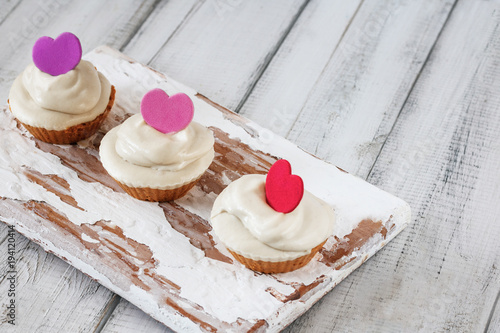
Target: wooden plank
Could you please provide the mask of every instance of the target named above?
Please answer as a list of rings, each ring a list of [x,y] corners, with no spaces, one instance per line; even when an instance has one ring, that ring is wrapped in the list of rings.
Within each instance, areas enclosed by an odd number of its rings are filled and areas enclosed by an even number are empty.
[[[55,36],[65,31],[70,31],[78,35],[81,40],[84,53],[99,45],[104,44],[119,48],[129,40],[130,36],[148,15],[154,0],[141,2],[132,0],[123,1],[117,0],[104,2],[96,0],[79,1],[47,0],[34,3],[27,1],[21,2],[0,25],[0,35],[5,37],[5,47],[0,48],[0,100],[5,101],[12,82],[31,60],[31,49],[36,39],[44,35]]]
[[[151,317],[135,306],[122,298],[109,320],[103,328],[101,332],[106,333],[118,333],[137,332],[160,333],[171,333],[173,331]]]
[[[107,118],[100,134],[80,145],[62,147],[28,139],[5,111],[0,116],[8,126],[0,132],[3,141],[16,143],[17,151],[4,147],[2,165],[4,179],[9,185],[14,181],[17,186],[6,186],[0,190],[0,214],[7,223],[14,224],[19,231],[34,239],[107,287],[139,305],[155,318],[178,330],[205,331],[247,330],[266,327],[270,332],[277,331],[299,315],[399,233],[409,220],[409,208],[404,202],[341,170],[310,155],[283,139],[268,143],[261,141],[260,127],[215,104],[202,95],[156,72],[132,62],[107,48],[103,48],[87,55],[115,85],[118,92],[112,116]],[[336,218],[335,235],[331,236],[318,256],[306,268],[285,274],[255,274],[234,261],[212,232],[208,219],[213,201],[229,181],[247,173],[265,173],[276,157],[287,158],[304,180],[307,189],[334,207]],[[125,194],[99,164],[96,148],[104,132],[122,121],[140,101],[139,90],[149,91],[149,85],[163,87],[169,94],[182,91],[189,95],[195,104],[195,119],[213,130],[216,140],[216,158],[193,191],[174,203],[153,203],[138,201]],[[206,282],[210,288],[197,289]]]
[[[8,229],[4,223],[0,223],[0,250],[3,255],[0,265],[0,289],[2,312],[2,319],[0,323],[0,332],[51,332],[64,330],[70,332],[86,331],[98,325],[99,313],[103,312],[112,293],[77,270],[53,255],[47,253],[39,246],[16,232],[13,237],[15,246],[15,257],[17,261],[15,265],[16,274],[10,273],[13,269],[9,268],[7,260],[8,246],[9,242],[7,241]],[[11,298],[15,300],[15,318],[7,318],[7,312],[5,308],[10,302]],[[11,289],[15,292],[15,297],[9,297],[10,280],[13,276],[15,280],[16,287]],[[8,323],[7,319],[14,319],[15,326]]]
[[[483,332],[500,290],[500,243],[497,238],[500,233],[500,181],[497,168],[500,163],[500,99],[500,66],[498,59],[500,48],[500,3],[491,1],[479,2],[460,1],[456,6],[431,56],[414,88],[369,177],[369,181],[406,199],[413,208],[415,219],[412,225],[373,260],[354,273],[319,303],[315,311],[310,311],[293,325],[293,332],[306,332],[313,325],[319,332],[336,331],[362,331]],[[497,316],[495,312],[488,328],[494,332],[498,331]]]
[[[192,16],[196,13],[203,2],[184,1],[180,4],[169,2],[165,3],[151,15],[132,40],[122,51],[139,62],[149,63],[160,50],[159,46],[167,43],[179,27],[170,23],[174,22],[178,24],[188,24],[190,19],[194,29],[183,34],[196,33],[199,28],[199,17],[192,20]],[[128,304],[121,308],[119,312],[112,316],[109,323],[105,326],[104,331],[114,332],[118,331],[122,332],[126,331],[133,332],[140,330],[145,325],[152,327],[158,326],[157,331],[163,331],[163,325],[159,323],[125,300],[119,304]],[[208,27],[205,19],[201,24],[205,30],[210,29],[214,30],[219,43],[228,42],[228,38],[235,38],[235,36],[227,36],[220,38],[220,31],[241,31],[233,26],[238,26],[240,19],[229,22],[223,22],[227,15],[231,15],[242,6],[241,1],[226,2],[222,1],[208,1],[203,10],[210,12],[209,16],[214,16],[214,10],[216,20]],[[190,82],[196,86],[201,75],[204,75],[205,69],[196,73],[192,70],[189,74]],[[216,57],[224,59],[218,69],[226,62],[234,61],[234,54],[228,53]],[[200,55],[205,54],[208,60],[216,49],[210,47],[202,52],[196,51]],[[218,83],[217,78],[213,78],[208,80],[211,88],[217,88]],[[211,92],[199,87],[201,92],[213,98],[218,98]],[[177,52],[186,46],[180,45],[171,48]],[[178,43],[191,41],[192,37],[187,36],[185,41],[180,40]],[[241,59],[255,61],[247,55]],[[225,29],[219,28],[220,24],[227,24]],[[199,62],[202,58],[189,60],[193,62]],[[180,80],[189,78],[185,76],[175,78]],[[231,94],[220,94],[228,98]],[[160,64],[155,63],[155,68],[159,68]],[[265,44],[262,52],[267,52]],[[235,99],[233,104],[241,102]],[[161,27],[162,34],[157,33]],[[165,23],[170,24],[166,29]],[[207,38],[215,39],[214,37],[208,36]],[[241,52],[238,48],[234,52]],[[202,66],[206,66],[205,59]],[[228,81],[228,76],[223,78]],[[172,6],[178,7],[172,10]],[[248,77],[242,77],[245,81]],[[248,39],[245,34],[244,39]],[[180,67],[179,71],[184,70]],[[168,73],[174,75],[176,73]]]
[[[313,1],[308,4],[268,67],[259,81],[242,111],[245,116],[250,104],[252,110],[259,113],[261,124],[265,125],[270,123],[264,120],[266,115],[285,117],[290,114],[275,108],[269,110],[268,105],[285,105],[289,101],[295,101],[297,97],[290,95],[307,89],[306,83],[317,78],[337,44],[350,20],[357,8],[359,1]],[[144,327],[155,332],[163,332],[167,328],[127,301],[123,299],[117,309],[113,314],[104,328],[102,332],[138,332]],[[139,61],[148,62],[155,50],[151,45],[155,46],[159,43],[153,43],[149,46],[146,42],[139,47],[132,45],[125,47],[124,53]],[[254,92],[259,89],[267,90],[272,88],[272,82],[288,83],[291,75],[300,71],[300,80],[293,81],[293,84],[280,85],[274,95]],[[157,29],[157,24],[144,24],[144,35],[151,35],[150,30]],[[283,135],[281,124],[276,121],[271,128],[278,134]],[[306,55],[310,56],[305,67],[303,59]],[[136,39],[140,41],[146,41],[138,34]],[[158,14],[158,18],[168,13],[167,9],[165,13]],[[274,63],[283,63],[278,69]],[[251,117],[257,118],[254,113],[249,113]],[[193,74],[195,80],[199,74]],[[306,86],[302,90],[296,88]],[[258,95],[261,99],[254,97]]]
[[[8,1],[8,12],[2,4],[2,14],[6,15],[0,19],[0,35],[5,36],[4,47],[0,48],[0,99],[5,101],[12,81],[30,61],[31,48],[35,40],[42,35],[55,35],[68,30],[75,32],[81,39],[84,51],[106,42],[119,48],[137,28],[147,16],[153,1],[140,2],[136,1],[112,1],[104,3],[99,1],[73,2],[54,0],[35,2],[20,2]],[[86,331],[98,325],[99,321],[112,297],[113,293],[53,256],[44,252],[40,247],[25,241],[25,237],[19,236],[21,240],[17,243],[19,265],[18,270],[19,281],[17,286],[20,317],[17,328],[25,332],[44,331]],[[7,235],[7,226],[0,222],[0,239]],[[12,328],[2,320],[0,327],[1,332]],[[5,295],[4,290],[6,284],[0,284],[1,294]],[[4,271],[5,267],[3,261],[0,270]],[[35,274],[36,278],[27,278]],[[25,320],[28,313],[30,320]]]
[[[312,0],[306,7],[287,37],[246,100],[242,100],[242,104],[236,111],[242,115],[261,124],[275,133],[285,137],[288,133],[315,84],[334,53],[350,24],[356,14],[361,1],[323,0]]]
[[[500,329],[500,304],[499,306],[500,300],[500,290],[497,295],[497,297],[489,317],[485,331],[487,333],[491,333],[498,332]]]
[[[166,73],[193,88],[214,101],[231,109],[235,108],[251,88],[272,57],[307,2],[306,0],[252,1],[224,1],[213,0],[205,2],[191,14],[189,20],[180,26],[176,32],[149,63],[154,68]]]
[[[154,10],[130,41],[119,50],[139,62],[147,64],[168,41],[176,32],[182,24],[189,21],[191,17],[197,10],[203,4],[204,0],[172,0],[168,1],[162,1],[155,6]]]
[[[1,3],[0,18],[0,26],[5,19],[5,18],[9,16],[12,11],[18,6],[21,1],[22,0],[3,0],[2,5]]]
[[[335,30],[335,22],[330,22],[327,28],[306,19],[291,39],[285,41],[278,55],[268,68],[241,110],[242,114],[291,140],[306,150],[327,160],[356,175],[366,177],[392,126],[445,20],[454,1],[450,0],[402,1],[364,1],[344,35]],[[330,2],[324,1],[309,9],[322,21],[327,21],[334,11],[328,9]],[[312,43],[325,44],[331,36],[332,43],[328,55],[309,51]],[[269,116],[269,108],[273,114]]]
[[[189,24],[190,20],[195,30],[199,29],[199,25],[205,25],[203,29],[216,29],[218,34],[220,33],[220,24],[226,24],[225,30],[239,30],[233,26],[239,24],[239,20],[228,22],[220,22],[228,15],[232,15],[233,11],[238,10],[242,3],[238,1],[227,2],[221,1],[207,1],[204,10],[209,12],[212,17],[215,11],[217,20],[211,23],[212,25],[207,27],[205,22],[199,23],[199,17],[194,19],[192,17],[199,9],[204,1],[175,1],[163,2],[159,5],[130,42],[121,50],[129,56],[140,62],[149,63],[160,50],[172,37],[182,24]],[[104,329],[106,331],[118,331],[122,332],[126,329],[131,332],[141,330],[145,322],[149,322],[149,327],[159,326],[158,330],[162,331],[165,327],[144,313],[133,305],[129,304],[125,299],[119,304],[128,304],[121,309],[118,313],[111,315],[110,322]],[[204,72],[190,73],[191,80],[196,81]],[[222,55],[228,59],[233,56],[232,54]],[[218,42],[225,42],[230,37],[226,37]],[[203,51],[206,52],[214,52],[216,48]],[[182,50],[184,46],[178,46],[176,51]],[[205,94],[210,96],[210,92],[206,91]],[[189,41],[192,37],[184,37]],[[211,82],[215,86],[216,81]],[[200,59],[195,59],[194,61],[200,61]],[[161,34],[157,32],[161,30]],[[263,49],[260,51],[267,51]],[[245,57],[246,60],[250,59]]]

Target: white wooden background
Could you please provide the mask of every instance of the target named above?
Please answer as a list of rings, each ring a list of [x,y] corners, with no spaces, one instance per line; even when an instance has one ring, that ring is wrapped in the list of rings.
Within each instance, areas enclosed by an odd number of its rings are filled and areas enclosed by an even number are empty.
[[[41,35],[55,36],[66,30],[79,35],[85,52],[104,43],[187,84],[213,100],[257,122],[319,156],[406,200],[413,208],[413,223],[398,237],[357,270],[286,330],[292,332],[500,332],[500,0],[199,0],[139,1],[131,0],[0,0],[0,100],[5,102],[14,77],[29,63],[33,43]],[[4,306],[0,310],[0,332],[170,332],[164,327],[124,300],[22,236],[16,234],[18,282],[16,330],[6,323]],[[0,300],[7,298],[7,227],[0,223]]]

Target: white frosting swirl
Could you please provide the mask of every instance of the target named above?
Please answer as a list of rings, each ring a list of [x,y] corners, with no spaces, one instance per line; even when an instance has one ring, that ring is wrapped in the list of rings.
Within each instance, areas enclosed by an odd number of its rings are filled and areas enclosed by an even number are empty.
[[[50,130],[64,130],[72,126],[93,120],[105,111],[109,101],[111,90],[111,84],[101,73],[96,70],[90,62],[82,60],[74,69],[65,74],[54,76],[42,72],[31,63],[15,80],[9,92],[9,104],[13,114],[22,122],[31,126],[43,128]]]
[[[154,129],[145,123],[141,115],[137,114],[129,118],[125,122],[109,131],[101,141],[99,152],[102,164],[109,174],[118,181],[132,187],[147,187],[157,189],[170,189],[177,188],[198,179],[209,167],[214,157],[214,140],[212,132],[194,121],[184,130],[174,134],[164,134]]]
[[[81,60],[79,64],[72,70],[63,75],[53,76],[39,70],[34,64],[30,64],[24,71],[22,75],[24,85],[34,102],[41,107],[47,109],[72,114],[80,114],[92,109],[96,105],[100,98],[101,86],[97,70],[94,67],[89,61]]]
[[[210,130],[196,122],[192,122],[184,129],[176,133],[166,134],[160,132],[148,125],[139,113],[125,120],[117,132],[116,151],[121,158],[130,163],[140,166],[148,167],[159,170],[174,171],[180,170],[199,159],[209,151],[214,145],[214,140],[213,135]]]
[[[299,205],[292,212],[285,214],[274,211],[267,203],[265,197],[265,175],[246,175],[230,184],[218,197],[215,201],[211,215],[212,226],[222,242],[232,250],[243,255],[250,255],[257,259],[268,260],[287,258],[291,259],[304,255],[332,235],[335,220],[333,210],[328,204],[306,191]]]

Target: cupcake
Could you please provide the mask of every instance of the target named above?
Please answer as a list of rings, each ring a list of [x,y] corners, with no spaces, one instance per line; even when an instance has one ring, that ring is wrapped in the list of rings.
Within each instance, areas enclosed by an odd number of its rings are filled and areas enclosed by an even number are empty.
[[[194,104],[186,94],[180,93],[170,96],[160,89],[155,89],[148,92],[141,101],[141,112],[132,116],[106,134],[101,142],[99,151],[102,164],[107,171],[129,195],[141,200],[154,201],[168,201],[177,199],[185,195],[189,191],[208,168],[214,157],[214,140],[213,133],[207,128],[196,122],[192,121],[194,113]]]
[[[10,90],[8,103],[11,111],[20,123],[36,138],[46,142],[58,144],[70,144],[87,138],[95,133],[109,112],[114,102],[115,90],[108,80],[89,62],[81,59],[82,53],[80,42],[76,36],[67,32],[60,35],[54,40],[49,37],[41,37],[35,44],[32,51],[33,61],[15,80]]]
[[[302,180],[299,176],[291,175],[291,167],[287,160],[279,160],[271,168],[267,176],[254,174],[243,176],[226,187],[215,200],[211,214],[211,222],[214,233],[236,259],[248,268],[263,273],[282,273],[292,271],[306,265],[322,247],[328,237],[332,235],[335,219],[333,209],[325,202],[304,190]]]

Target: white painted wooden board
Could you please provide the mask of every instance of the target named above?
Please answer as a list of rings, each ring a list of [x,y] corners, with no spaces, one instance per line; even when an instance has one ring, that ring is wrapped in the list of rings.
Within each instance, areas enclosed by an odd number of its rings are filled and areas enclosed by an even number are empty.
[[[104,43],[120,47],[130,36],[152,8],[153,1],[85,1],[45,0],[43,1],[0,1],[0,35],[3,37],[0,50],[0,99],[5,103],[12,81],[28,63],[34,41],[40,36],[49,35],[53,36],[68,30],[75,32],[81,37],[84,52]],[[6,324],[3,315],[0,324],[0,332],[50,332],[66,330],[77,332],[94,330],[103,316],[108,310],[108,306],[112,300],[113,293],[59,259],[45,252],[37,244],[27,241],[22,235],[17,235],[18,271],[20,277],[17,287],[17,297],[23,308],[19,309],[19,324],[15,327]],[[4,300],[7,286],[4,279],[0,284],[0,299]],[[0,222],[0,240],[7,235],[7,226]],[[6,262],[2,261],[0,265],[0,277],[5,278]]]
[[[338,13],[333,2],[312,0],[270,64],[242,107],[241,114],[294,142],[306,150],[360,177],[366,177],[390,131],[446,19],[454,1],[450,0],[409,1],[405,0],[379,1],[363,1],[353,18],[349,17],[356,8],[352,2],[343,2],[345,8]],[[342,23],[347,19],[352,19],[348,25]],[[269,107],[273,114],[269,118]]]
[[[496,303],[495,303],[489,318],[488,317],[487,327],[485,331],[485,332],[490,333],[500,332],[500,308],[498,304],[499,304],[500,300],[500,290],[497,296]]]
[[[146,312],[175,329],[203,330],[251,327],[273,331],[281,328],[299,315],[404,228],[409,218],[409,208],[403,201],[379,190],[365,182],[315,158],[277,136],[274,142],[267,142],[259,135],[261,128],[219,107],[215,107],[194,91],[138,64],[125,59],[117,59],[122,56],[106,47],[88,55],[89,59],[103,72],[117,88],[116,106],[103,129],[107,130],[128,113],[137,112],[142,94],[150,88],[159,86],[171,93],[180,90],[191,95],[197,108],[195,119],[213,129],[217,138],[216,151],[225,147],[231,154],[220,154],[197,188],[175,204],[158,205],[135,200],[117,190],[117,186],[97,169],[93,139],[67,149],[41,143],[27,140],[14,125],[2,132],[4,142],[15,142],[19,151],[11,151],[6,144],[2,156],[6,179],[15,179],[16,186],[2,190],[1,212],[3,220],[13,224],[29,237],[40,241],[46,250],[53,251],[112,290],[138,305]],[[214,247],[208,248],[190,235],[191,229],[205,224],[216,192],[232,178],[244,172],[241,167],[263,173],[274,159],[271,155],[289,158],[297,173],[302,176],[308,189],[332,205],[337,214],[336,242],[332,237],[318,256],[304,269],[276,276],[256,274],[230,260],[230,256],[208,229],[205,233],[214,239]],[[188,215],[199,223],[179,232],[174,213]],[[241,153],[237,169],[219,169],[227,158]],[[156,220],[163,208],[169,224]],[[202,292],[197,287],[207,281],[211,288]],[[213,257],[215,251],[226,259]],[[103,205],[117,208],[101,210]],[[132,273],[127,267],[138,267]],[[240,147],[239,140],[249,145]],[[143,217],[136,221],[133,214]],[[96,196],[89,200],[89,192]],[[169,251],[175,252],[176,256],[169,255]]]
[[[335,331],[442,332],[499,332],[498,305],[494,306],[500,290],[500,219],[500,179],[497,174],[500,161],[500,98],[499,36],[500,4],[494,1],[458,1],[432,53],[377,160],[368,181],[407,200],[413,208],[414,220],[404,232],[379,253],[376,261],[369,261],[321,300],[316,309],[305,314],[294,323],[294,332],[308,332],[313,326]]]
[[[50,36],[55,37],[64,31],[70,31],[76,34],[81,40],[84,53],[88,52],[99,45],[104,44],[118,48],[123,46],[150,12],[154,1],[124,0],[101,1],[97,0],[76,1],[60,0],[45,0],[43,1],[20,1],[0,23],[0,34],[3,38],[3,46],[0,50],[0,100],[5,101],[8,95],[8,91],[15,78],[31,60],[31,49],[36,40],[41,36]]]
[[[237,68],[238,76],[219,75],[210,77],[210,88],[239,85],[242,80],[249,80],[244,76],[252,76],[248,85],[250,90],[255,80],[264,78],[255,73],[262,70],[268,63],[260,64],[253,59],[261,54],[267,53],[270,44],[279,44],[279,39],[271,43],[263,44],[255,37],[248,39],[247,35],[255,36],[256,32],[242,26],[241,22],[232,18],[233,12],[238,11],[238,15],[249,15],[242,3],[235,1],[223,2],[225,1],[209,1],[203,9],[210,18],[203,18],[204,39],[215,40],[213,47],[204,49],[202,54],[197,53],[192,57],[179,57],[179,71],[192,65],[191,63],[213,58],[221,59],[215,65],[214,71],[225,72],[224,62],[233,62],[236,57],[253,65]],[[306,46],[298,44],[296,28],[287,36],[277,55],[279,57],[283,48],[295,53],[300,52],[295,56],[296,62],[287,68],[293,71],[300,70],[301,75],[313,73],[312,68],[317,63],[326,62],[329,48],[335,46],[335,40],[340,37],[354,14],[359,2],[353,1],[319,1],[310,1],[300,16],[299,21],[295,23],[302,39],[308,36],[309,46],[314,47],[314,53]],[[184,18],[183,13],[187,11],[188,6],[183,6],[183,10],[173,18],[177,23],[182,16],[183,22],[172,34],[182,34],[181,44],[174,48],[168,43],[172,35],[164,33],[172,28],[165,29],[164,24],[172,21],[164,17],[171,14],[168,1],[165,6],[156,10],[148,19],[131,42],[123,49],[124,53],[141,62],[148,63],[159,50],[158,40],[165,41],[165,48],[179,51],[188,43],[199,37],[199,20],[192,18],[199,9],[200,1],[190,10],[188,16]],[[123,310],[112,315],[103,331],[136,331],[141,329],[149,317],[138,311],[131,310],[134,306],[124,306]],[[224,104],[224,101],[204,88],[196,86],[199,76],[205,75],[205,70],[201,70],[184,77],[184,73],[175,73],[177,77],[187,82],[188,81],[201,92]],[[253,43],[248,46],[237,44],[252,52],[240,52],[238,47],[233,47],[222,55],[215,55],[219,51],[215,47],[221,43],[232,45],[237,43],[233,40],[244,40],[246,44]],[[232,91],[225,90],[217,94],[223,97],[234,98]],[[294,81],[292,85],[285,84],[289,91],[295,92],[298,84]],[[303,62],[302,53],[318,56]],[[266,31],[284,28],[274,25],[266,25]],[[274,114],[279,110],[267,106],[263,109]],[[289,95],[280,93],[269,98],[280,99]],[[283,31],[273,31],[270,35],[279,38]],[[239,105],[245,98],[239,100],[235,99],[233,105]],[[232,31],[221,36],[220,31],[225,29]],[[270,123],[260,119],[262,126]],[[170,68],[164,67],[165,72],[172,72]],[[280,9],[275,4],[270,10]],[[284,13],[275,12],[281,18]],[[183,25],[192,25],[184,30]],[[266,24],[260,19],[260,25]],[[272,128],[279,133],[279,128]],[[328,33],[320,34],[327,29]],[[272,75],[278,75],[275,70]],[[305,27],[301,22],[306,21]],[[266,56],[267,62],[271,57]],[[299,68],[293,69],[294,64]],[[158,33],[160,26],[162,33]],[[316,39],[319,34],[321,40]],[[278,112],[278,116],[285,116]],[[161,66],[155,63],[155,67]],[[265,75],[269,74],[267,69]]]
[[[301,109],[311,93],[311,91],[335,52],[341,40],[345,39],[345,34],[356,14],[362,1],[331,1],[311,0],[307,5],[295,24],[246,100],[241,104],[237,112],[261,124],[275,133],[285,137],[300,114]],[[342,81],[344,77],[337,77],[334,82]],[[270,113],[272,113],[272,119],[268,119]]]
[[[399,238],[390,244],[388,249],[383,250],[376,263],[370,261],[361,267],[361,269],[350,275],[347,280],[335,288],[335,290],[320,301],[323,304],[318,308],[324,308],[324,311],[316,309],[315,310],[330,317],[333,312],[342,314],[336,318],[336,322],[331,322],[325,323],[321,321],[321,316],[314,316],[310,313],[297,321],[294,327],[294,331],[301,327],[305,330],[313,327],[317,330],[329,331],[332,327],[339,331],[352,329],[360,326],[366,328],[366,322],[373,322],[373,325],[384,325],[391,314],[391,309],[397,306],[397,301],[402,299],[394,296],[383,298],[385,304],[389,301],[390,309],[383,313],[384,319],[382,320],[375,318],[380,315],[380,312],[371,310],[380,307],[380,301],[376,301],[383,296],[383,292],[394,293],[394,290],[399,290],[398,282],[403,272],[400,267],[397,271],[390,266],[398,262],[394,260],[387,260],[388,257],[392,258],[395,253],[399,254],[403,248],[407,256],[409,252],[415,251],[420,245],[414,242],[403,245]],[[384,274],[384,278],[381,278],[375,289],[371,289],[363,285],[362,292],[357,292],[356,290],[359,283],[363,284],[372,273],[381,275]],[[362,308],[363,311],[356,322],[349,320],[351,313],[342,309],[348,307],[352,311],[359,304],[364,304],[368,298],[371,305]],[[494,329],[499,325],[493,325],[493,323],[498,323],[498,306],[492,316],[492,324],[489,328],[489,331],[498,331]],[[432,309],[442,309],[442,304],[434,302],[430,305]],[[469,61],[472,63],[479,61],[480,57],[474,57]],[[377,330],[383,330],[378,326],[369,326]],[[491,17],[482,15],[482,19],[491,19]],[[417,144],[416,151],[418,152],[422,149]],[[406,196],[401,191],[397,194],[401,196]],[[449,57],[459,56],[456,54],[450,54]],[[479,27],[475,33],[481,34]],[[425,320],[425,316],[421,315],[420,319]],[[418,154],[413,154],[414,158],[418,158]],[[374,268],[380,264],[383,268]],[[429,275],[431,281],[435,278]],[[344,300],[347,303],[341,303],[340,300]],[[423,29],[422,34],[428,29]],[[260,122],[265,126],[266,122]],[[456,274],[463,274],[461,271]],[[1,231],[0,235],[5,235]],[[450,302],[449,298],[446,304]],[[89,306],[94,304],[88,303]],[[446,46],[453,45],[451,43]],[[396,279],[393,275],[397,275]],[[119,320],[123,323],[123,319]],[[447,240],[442,239],[443,242]]]
[[[305,5],[306,0],[277,0],[273,1],[261,0],[248,1],[238,0],[225,1],[209,0],[197,7],[190,15],[188,20],[180,26],[177,30],[147,64],[158,70],[165,72],[195,89],[212,100],[231,109],[235,109],[249,91],[267,65]],[[144,54],[151,54],[149,48],[139,49],[132,47],[126,50],[140,59],[148,58]],[[156,16],[155,20],[161,20],[161,16]],[[157,45],[150,45],[156,49]]]
[[[6,323],[7,317],[6,301],[10,299],[7,294],[10,286],[6,278],[11,276],[5,255],[0,267],[0,294],[1,313],[0,332],[57,332],[63,326],[67,332],[91,331],[99,324],[100,314],[104,312],[111,295],[109,290],[90,279],[75,268],[66,264],[60,259],[41,250],[39,246],[24,237],[16,233],[15,238],[17,263],[16,264],[16,313],[15,326]],[[7,254],[7,231],[1,233],[0,250],[2,254]],[[2,222],[2,228],[6,226]]]
[[[163,44],[163,39],[168,40],[172,33],[176,33],[180,24],[186,24],[190,17],[203,2],[173,1],[155,3],[151,1],[143,3],[136,1],[98,3],[94,1],[76,3],[60,0],[35,2],[24,1],[22,6],[16,7],[19,2],[8,1],[9,9],[17,8],[11,13],[7,10],[0,13],[11,17],[0,29],[10,41],[20,36],[22,44],[16,43],[15,48],[7,47],[3,48],[6,67],[0,69],[4,71],[0,79],[1,85],[0,94],[6,95],[13,79],[25,65],[30,53],[31,44],[39,35],[55,35],[64,30],[70,30],[80,35],[85,51],[102,42],[122,48],[125,42],[125,51],[139,57],[145,51],[156,53]],[[216,15],[220,19],[213,20],[210,27],[205,24],[204,29],[220,30],[221,26],[228,30],[235,30],[234,26],[240,27],[237,20],[225,22],[224,16],[229,13],[246,8],[238,2],[207,1],[205,8],[206,13]],[[46,298],[37,297],[37,302],[59,303],[64,295],[60,294],[58,299],[49,299],[50,292],[45,292]],[[265,45],[256,40],[251,49],[265,51],[273,41]],[[284,33],[281,26],[275,25],[276,31],[271,34],[278,39]],[[275,12],[284,20],[286,15],[294,14],[290,11]],[[141,27],[130,41],[130,34],[135,34],[137,28],[146,17],[146,23]],[[104,301],[94,299],[95,304],[107,303],[109,299]],[[59,282],[47,282],[47,288]],[[45,287],[32,285],[26,288],[43,288]],[[240,29],[243,35],[247,34],[244,29]],[[275,4],[273,10],[280,9]],[[249,53],[245,52],[245,57],[249,58]],[[251,75],[251,67],[246,74]],[[196,26],[197,20],[190,24]],[[230,34],[234,38],[238,37],[234,34]],[[28,257],[22,260],[29,261]],[[194,8],[188,8],[192,4]],[[12,52],[16,52],[13,57]]]
[[[371,52],[391,54],[395,57],[402,55],[397,64],[403,68],[411,66],[411,74],[399,76],[410,90],[409,82],[415,79],[421,66],[442,26],[449,9],[449,2],[430,3],[426,8],[424,3],[392,2],[366,3],[363,9],[363,18],[350,22],[358,9],[359,1],[318,1],[314,0],[309,2],[268,66],[240,112],[262,125],[281,135],[286,135],[296,119],[303,117],[307,120],[311,116],[307,114],[299,114],[301,106],[311,93],[312,89],[329,89],[333,81],[340,85],[350,78],[341,75],[323,80],[323,84],[314,85],[327,66],[334,66],[329,61],[335,51],[342,53],[342,61],[353,61],[351,67],[356,68],[362,59],[353,55],[362,51],[368,59]],[[403,91],[398,91],[400,104],[392,103],[390,111],[379,108],[379,112],[366,112],[361,103],[357,103],[359,117],[364,116],[365,122],[374,124],[387,122],[386,128],[390,128],[406,96]],[[113,331],[114,324],[124,330],[123,320],[127,322],[129,331],[140,329],[144,317],[133,311],[129,312],[124,311],[112,316],[105,330]],[[358,148],[354,139],[353,145],[342,145],[342,154],[334,156],[344,158],[349,155],[358,158],[350,164],[363,163],[365,156],[374,157],[381,148],[381,144],[370,144],[366,154],[350,154]],[[397,16],[402,10],[407,15],[413,11],[415,16],[411,21],[413,34],[398,34],[401,30],[401,20],[384,21],[386,17]],[[386,71],[395,71],[393,62],[385,62],[379,57],[378,65],[379,71],[360,74],[359,79],[377,81],[377,75]],[[151,48],[155,47],[153,43],[143,48],[125,48],[126,53],[147,62],[143,54],[151,54]],[[182,32],[186,42],[198,37],[199,32],[195,27]],[[219,31],[219,25],[228,25],[223,20],[210,20],[210,25],[205,25],[205,29]],[[212,77],[214,87],[220,86],[220,80],[229,81],[228,85],[234,84],[236,77]],[[380,84],[377,88],[384,92],[379,98],[391,98],[390,90]],[[380,38],[371,38],[374,32],[370,29],[383,29]],[[180,68],[190,66],[190,58],[183,57]],[[389,40],[399,46],[383,49],[378,44],[388,45]],[[203,52],[207,58],[211,58],[214,50],[208,49]],[[231,38],[237,38],[231,34],[224,37],[224,42],[231,43]],[[327,117],[331,110],[325,108],[320,111]],[[144,35],[153,34],[152,28],[144,30]],[[158,26],[159,14],[152,21]],[[128,317],[138,315],[136,323]],[[190,74],[197,80],[199,72]],[[270,140],[273,133],[266,132]],[[342,49],[337,51],[340,40]],[[195,20],[187,24],[197,25]],[[347,29],[353,30],[345,36]],[[427,10],[414,10],[421,7]],[[353,44],[361,49],[352,48]],[[372,93],[366,89],[363,93]],[[362,101],[365,96],[358,96]],[[343,119],[336,119],[340,124]],[[238,6],[235,11],[243,9]],[[430,17],[429,13],[437,13]],[[322,156],[331,160],[330,156]],[[214,34],[206,31],[209,36]],[[391,86],[399,86],[395,83]],[[238,26],[237,22],[232,24]]]
[[[155,320],[134,305],[122,298],[120,302],[103,328],[101,332],[108,333],[141,332],[156,333],[172,333],[171,329],[159,322]]]
[[[204,2],[204,0],[177,0],[175,1],[163,1],[159,2],[152,13],[147,18],[130,41],[120,49],[121,51],[137,61],[145,64],[149,63],[161,49],[183,25],[190,21],[193,15]]]
[[[6,17],[10,15],[10,14],[16,7],[21,1],[22,0],[2,0],[4,1],[0,3],[1,7],[0,14],[0,26]]]

